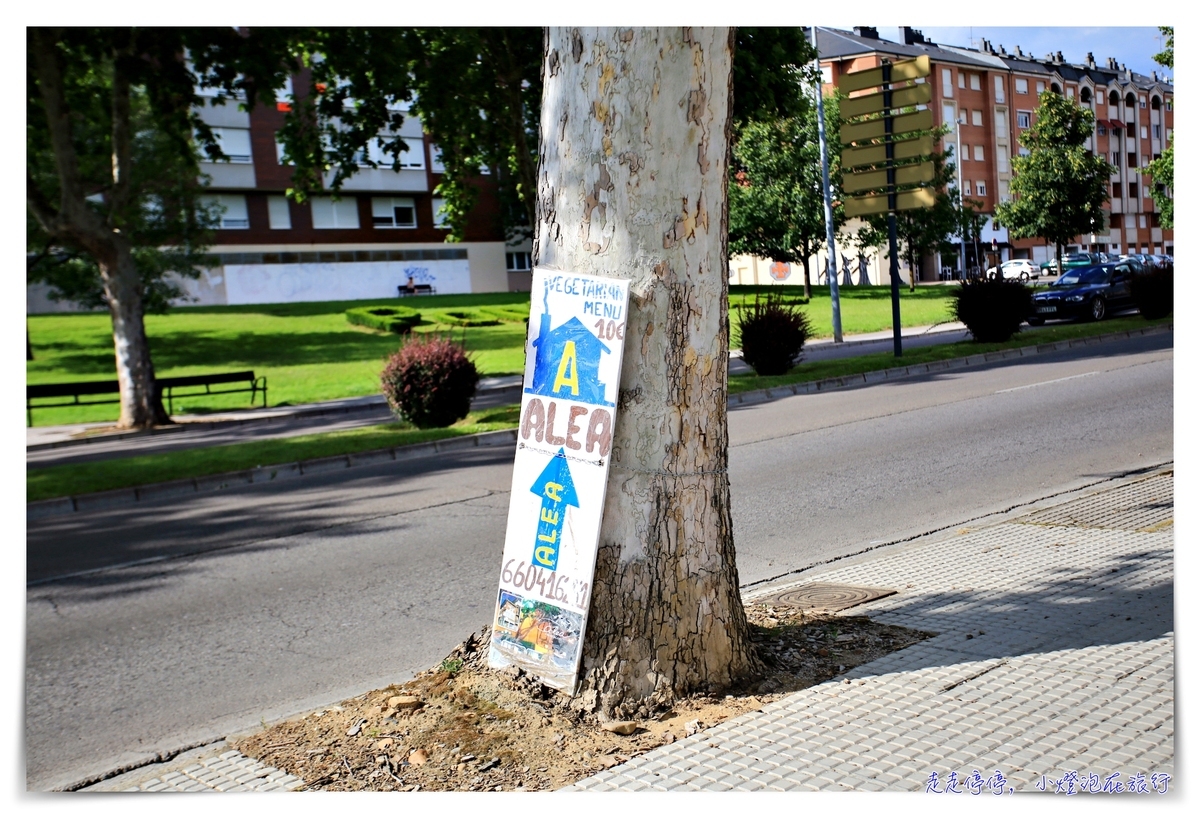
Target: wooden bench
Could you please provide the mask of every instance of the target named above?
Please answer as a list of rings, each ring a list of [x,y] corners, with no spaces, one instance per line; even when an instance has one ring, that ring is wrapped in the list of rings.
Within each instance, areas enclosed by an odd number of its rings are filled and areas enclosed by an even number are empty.
[[[263,408],[267,407],[267,385],[265,376],[255,377],[253,371],[245,371],[155,379],[160,396],[167,398],[168,414],[172,414],[174,397],[192,397],[196,396],[247,392],[251,393],[251,407],[261,390],[263,401]],[[101,381],[27,385],[27,422],[32,427],[32,409],[37,409],[119,403],[119,397],[96,400],[80,399],[104,395],[119,395],[119,384],[117,380]],[[212,385],[244,384],[239,388],[213,390]],[[34,400],[51,400],[69,397],[73,400],[34,404]],[[203,391],[186,391],[179,393],[175,390],[203,387]]]
[[[436,290],[432,285],[426,284],[415,284],[411,292],[406,284],[398,286],[399,297],[403,297],[421,295],[429,295],[436,294]]]

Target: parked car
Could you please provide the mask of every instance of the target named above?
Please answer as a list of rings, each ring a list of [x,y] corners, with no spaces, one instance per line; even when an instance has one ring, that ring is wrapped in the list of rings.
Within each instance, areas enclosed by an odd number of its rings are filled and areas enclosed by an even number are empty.
[[[1155,261],[1159,270],[1173,270],[1173,259],[1169,256],[1162,254],[1151,254],[1151,256]]]
[[[1065,253],[1063,259],[1063,272],[1076,268],[1104,263],[1099,254],[1083,252]],[[1058,261],[1056,257],[1040,264],[1040,269],[1044,274],[1053,275],[1058,275]]]
[[[999,271],[1004,279],[1018,279],[1023,282],[1040,276],[1040,270],[1028,259],[1011,259],[999,265]],[[997,274],[997,267],[992,267],[985,272],[989,278],[995,278]]]
[[[1159,264],[1153,256],[1149,254],[1139,253],[1126,254],[1121,256],[1121,260],[1131,260],[1136,262],[1141,265],[1143,271],[1149,272],[1159,268]]]
[[[1139,273],[1131,262],[1123,262],[1096,265],[1069,270],[1052,284],[1048,290],[1033,294],[1032,300],[1033,314],[1027,320],[1030,325],[1039,326],[1049,319],[1083,318],[1093,320],[1102,320],[1111,312],[1132,306],[1129,279]]]

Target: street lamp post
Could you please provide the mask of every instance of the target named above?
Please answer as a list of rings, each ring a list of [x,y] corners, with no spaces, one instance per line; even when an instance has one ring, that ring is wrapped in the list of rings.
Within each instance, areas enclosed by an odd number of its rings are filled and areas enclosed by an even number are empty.
[[[961,127],[963,120],[961,113],[955,118],[956,148],[956,171],[959,200],[960,216],[963,212],[962,166]],[[960,249],[961,261],[960,268],[962,279],[966,278],[966,244],[965,231],[965,220],[960,226]]]

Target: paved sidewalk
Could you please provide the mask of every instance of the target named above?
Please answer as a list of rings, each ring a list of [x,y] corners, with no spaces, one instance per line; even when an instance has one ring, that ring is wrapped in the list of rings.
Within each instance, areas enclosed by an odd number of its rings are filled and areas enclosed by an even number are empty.
[[[926,791],[931,784],[937,792],[1076,792],[1114,787],[1174,790],[1173,466],[1150,474],[1100,485],[978,526],[841,561],[807,573],[801,580],[897,589],[896,595],[845,611],[881,622],[935,632],[938,636],[854,669],[844,675],[580,781],[571,791],[624,791]],[[303,784],[223,746],[94,785],[89,790],[299,789]],[[757,599],[798,583],[792,582],[748,595]]]

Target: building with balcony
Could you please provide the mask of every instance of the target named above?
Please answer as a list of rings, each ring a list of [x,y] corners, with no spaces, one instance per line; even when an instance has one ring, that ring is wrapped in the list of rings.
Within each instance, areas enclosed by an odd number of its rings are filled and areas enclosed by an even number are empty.
[[[337,195],[316,195],[302,205],[286,197],[292,173],[276,135],[282,126],[293,93],[291,87],[280,90],[275,108],[258,105],[245,112],[232,100],[213,105],[215,92],[200,88],[203,120],[212,127],[228,160],[201,162],[201,171],[210,179],[208,196],[224,210],[211,251],[215,264],[197,280],[180,279],[192,305],[246,304],[395,298],[402,284],[428,284],[439,294],[528,290],[531,282],[529,241],[505,242],[495,184],[486,173],[475,181],[480,194],[462,242],[448,243],[439,213],[442,201],[433,194],[442,174],[438,151],[416,115],[407,112],[400,133],[408,147],[397,172],[373,142],[369,157],[385,165],[375,169],[362,164]],[[72,306],[49,300],[46,285],[30,285],[26,304],[30,313],[68,310]],[[309,88],[308,77],[298,75],[291,85],[299,89]]]
[[[916,275],[919,281],[938,280],[946,270],[985,266],[1010,258],[1029,258],[1039,263],[1052,257],[1055,249],[1036,239],[1015,240],[993,222],[997,204],[1009,200],[1013,157],[1025,153],[1018,136],[1034,123],[1039,94],[1046,89],[1062,94],[1093,111],[1097,125],[1086,147],[1107,159],[1117,171],[1111,176],[1106,222],[1093,233],[1076,237],[1067,251],[1174,253],[1173,230],[1163,228],[1150,193],[1153,182],[1142,170],[1170,144],[1173,128],[1173,84],[1156,73],[1147,76],[1132,71],[1110,58],[1100,65],[1090,53],[1085,64],[1067,64],[1059,51],[1039,59],[1015,46],[1012,53],[985,40],[975,49],[929,42],[917,29],[899,26],[895,42],[883,38],[875,27],[857,27],[851,31],[817,27],[817,39],[826,94],[831,92],[842,74],[878,66],[882,60],[897,61],[928,54],[931,65],[932,112],[935,125],[949,126],[942,148],[953,150],[962,196],[981,202],[987,221],[980,236],[980,259],[969,242],[959,257],[925,259]],[[760,262],[740,257],[731,262],[731,282],[746,283],[769,268]],[[875,284],[886,281],[887,262],[877,254],[870,259],[870,278]],[[796,283],[796,275],[774,274],[757,280]],[[913,273],[902,269],[905,279]],[[854,254],[839,247],[839,253]]]

